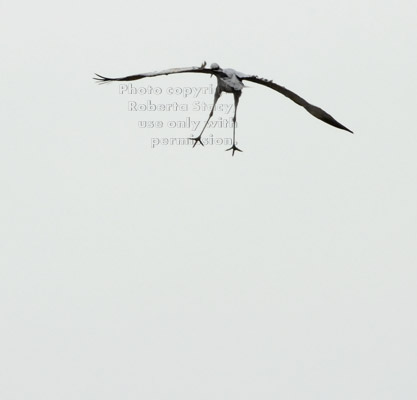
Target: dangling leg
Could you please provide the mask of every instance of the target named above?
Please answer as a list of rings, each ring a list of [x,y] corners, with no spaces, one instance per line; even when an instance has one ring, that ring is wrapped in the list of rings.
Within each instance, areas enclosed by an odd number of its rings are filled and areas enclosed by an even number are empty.
[[[210,119],[213,115],[214,109],[217,102],[220,97],[221,93],[221,90],[217,86],[214,97],[214,102],[210,113],[208,119],[205,124],[199,136],[195,138],[190,138],[190,140],[194,140],[193,148],[196,146],[197,142],[200,142],[202,146],[204,146],[201,140],[201,137]]]
[[[235,151],[237,151],[241,152],[243,151],[236,147],[235,135],[236,121],[236,116],[238,103],[242,92],[240,91],[232,93],[234,94],[235,111],[233,121],[233,143],[232,147],[226,150],[227,151],[232,150],[232,156],[233,156]]]

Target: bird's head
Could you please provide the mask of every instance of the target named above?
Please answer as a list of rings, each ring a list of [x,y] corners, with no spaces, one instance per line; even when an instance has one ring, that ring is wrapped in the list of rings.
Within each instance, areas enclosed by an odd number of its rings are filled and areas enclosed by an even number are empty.
[[[213,63],[210,65],[210,69],[214,70],[218,70],[222,69],[220,67],[217,63]],[[210,75],[213,76],[213,74]]]

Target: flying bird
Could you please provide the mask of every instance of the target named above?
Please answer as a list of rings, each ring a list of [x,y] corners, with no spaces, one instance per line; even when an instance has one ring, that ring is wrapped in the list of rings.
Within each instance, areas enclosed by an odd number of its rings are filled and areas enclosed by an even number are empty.
[[[94,78],[100,83],[115,81],[132,81],[157,76],[184,73],[202,73],[216,76],[217,80],[217,86],[215,92],[213,105],[208,118],[199,136],[189,139],[194,140],[193,148],[198,142],[204,146],[201,140],[204,131],[213,114],[215,106],[220,97],[223,92],[232,93],[234,97],[233,138],[233,145],[225,151],[232,150],[232,155],[237,151],[242,152],[236,145],[235,127],[236,123],[236,115],[239,99],[245,86],[244,81],[253,82],[270,88],[282,94],[307,110],[310,114],[328,124],[340,129],[353,133],[352,131],[337,121],[324,110],[311,104],[290,90],[272,81],[253,75],[245,74],[229,68],[223,69],[216,63],[212,63],[210,68],[206,68],[206,61],[199,67],[175,68],[152,72],[145,73],[118,78],[109,78],[96,74]]]

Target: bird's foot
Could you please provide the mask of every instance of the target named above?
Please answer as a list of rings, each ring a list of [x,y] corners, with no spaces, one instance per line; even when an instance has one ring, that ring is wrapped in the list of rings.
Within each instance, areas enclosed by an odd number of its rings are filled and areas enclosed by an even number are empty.
[[[227,151],[232,150],[232,156],[234,156],[235,151],[243,152],[242,151],[241,149],[240,151],[239,147],[238,149],[234,143],[233,146],[228,149],[225,150]]]
[[[201,140],[201,135],[195,138],[190,137],[192,138],[189,139],[194,141],[193,148],[195,147],[198,142],[203,146],[204,146],[203,142]]]

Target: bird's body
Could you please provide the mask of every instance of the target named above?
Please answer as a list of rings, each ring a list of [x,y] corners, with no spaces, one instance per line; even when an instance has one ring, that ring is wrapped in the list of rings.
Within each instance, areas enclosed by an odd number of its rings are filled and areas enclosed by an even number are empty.
[[[232,69],[223,69],[222,72],[226,75],[221,77],[217,76],[218,86],[223,92],[230,93],[239,92],[245,87],[240,77],[240,73]]]
[[[235,135],[236,113],[238,104],[244,85],[245,80],[266,86],[274,90],[279,92],[307,110],[310,114],[326,123],[343,130],[353,132],[338,122],[330,115],[320,108],[311,104],[293,92],[269,80],[264,79],[254,75],[250,75],[239,72],[232,69],[221,69],[217,63],[211,64],[210,68],[206,68],[206,61],[200,67],[176,68],[128,76],[121,78],[107,78],[97,74],[97,79],[100,83],[114,81],[129,81],[158,76],[165,75],[183,73],[199,73],[215,75],[218,83],[215,93],[213,106],[208,119],[202,131],[198,137],[191,139],[195,141],[193,148],[199,141],[202,145],[201,137],[213,113],[216,104],[222,92],[230,93],[234,94],[235,110],[233,121],[234,122],[233,131],[233,146],[226,150],[232,150],[232,156],[237,151],[242,151],[236,147]]]

